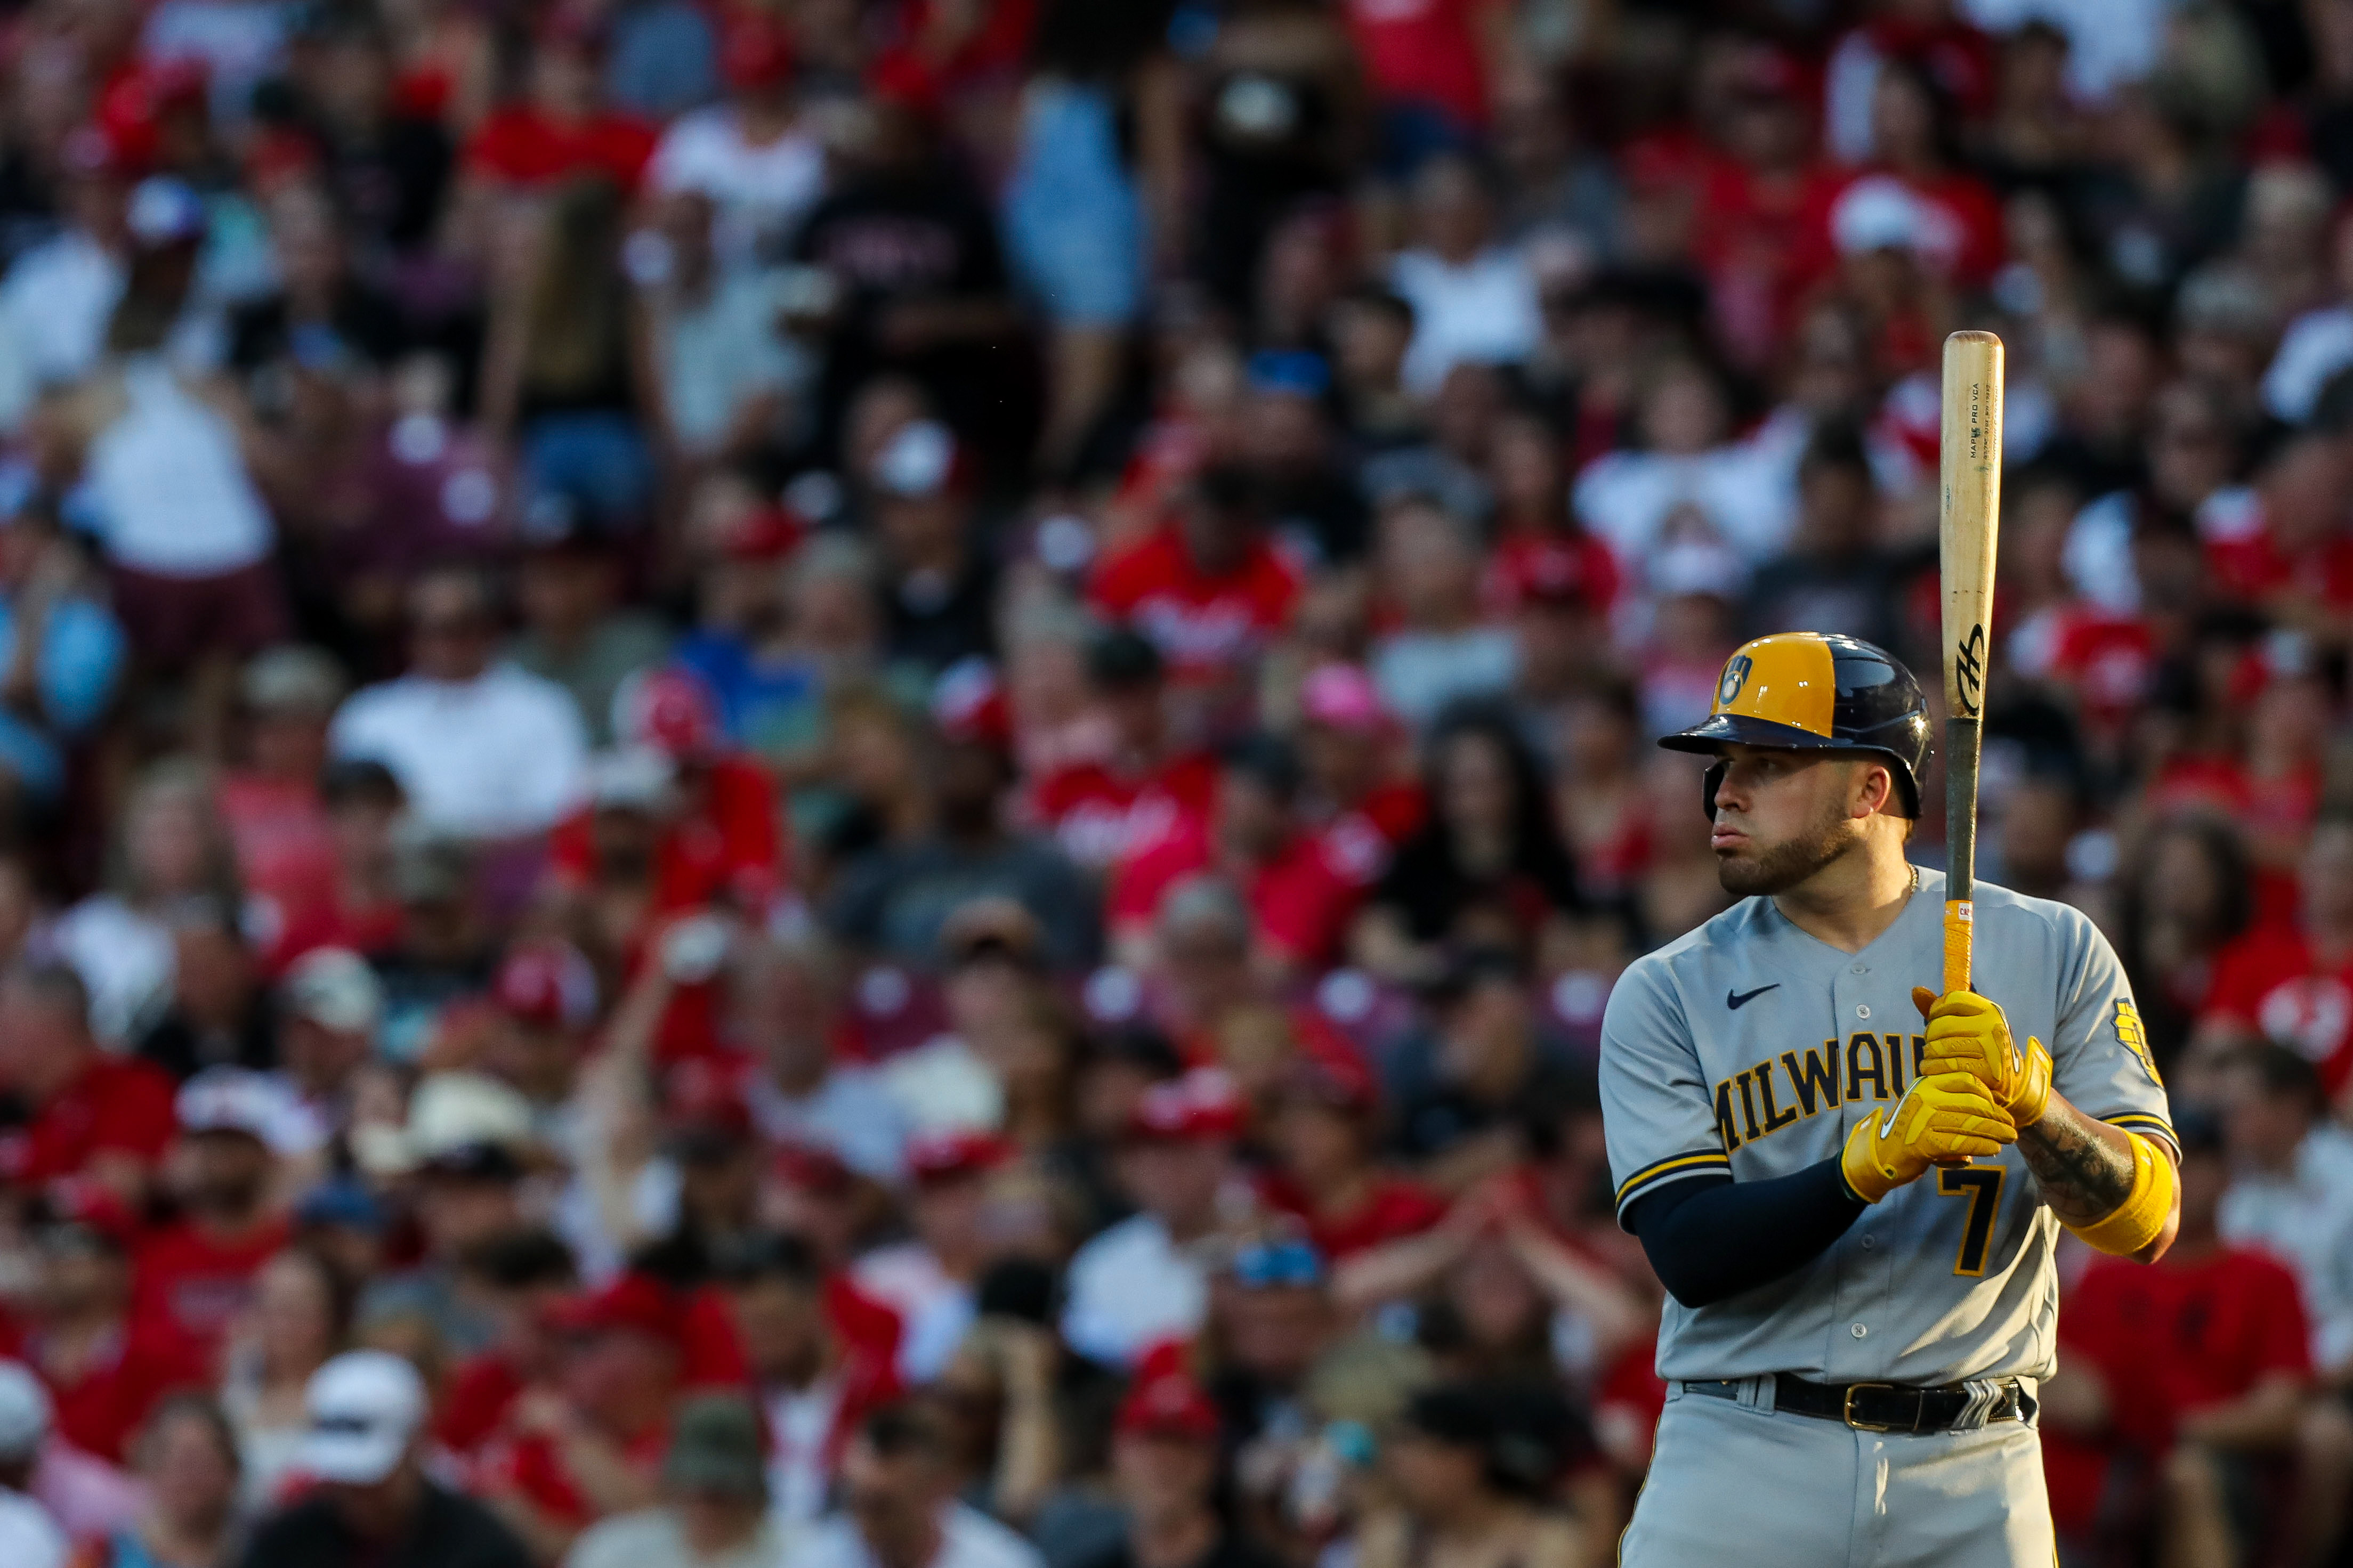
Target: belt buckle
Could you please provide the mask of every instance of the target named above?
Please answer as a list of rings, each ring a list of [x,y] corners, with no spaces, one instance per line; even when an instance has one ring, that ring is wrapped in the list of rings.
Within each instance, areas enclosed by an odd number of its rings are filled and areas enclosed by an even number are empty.
[[[1865,1391],[1885,1391],[1894,1394],[1896,1385],[1889,1383],[1859,1383],[1847,1385],[1843,1394],[1841,1415],[1844,1424],[1853,1430],[1878,1433],[1889,1432],[1895,1429],[1894,1425],[1863,1421],[1857,1418],[1853,1406],[1857,1394]]]

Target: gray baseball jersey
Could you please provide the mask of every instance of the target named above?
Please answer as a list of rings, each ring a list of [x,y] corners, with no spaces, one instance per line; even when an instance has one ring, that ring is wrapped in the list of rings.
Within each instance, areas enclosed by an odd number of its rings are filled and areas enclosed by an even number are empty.
[[[1755,1181],[1789,1173],[1838,1154],[1859,1118],[1889,1109],[1916,1076],[1926,1037],[1910,989],[1940,984],[1943,876],[1923,870],[1918,889],[1890,928],[1860,952],[1844,953],[1798,930],[1767,898],[1752,898],[1630,966],[1615,987],[1605,1015],[1600,1068],[1607,1139],[1621,1220],[1631,1203],[1672,1182],[1712,1174]],[[2001,1375],[2048,1376],[2054,1360],[2056,1223],[2015,1149],[1964,1168],[1936,1170],[1870,1207],[1837,1243],[1792,1275],[1700,1309],[1666,1303],[1657,1368],[1669,1380],[1736,1379],[1782,1372],[1827,1382],[1882,1381],[1930,1385]],[[1977,989],[2004,1007],[2015,1035],[2040,1037],[2052,1052],[2055,1089],[2086,1114],[2171,1141],[2167,1101],[2120,964],[2105,939],[2078,910],[1978,883],[1974,905]]]

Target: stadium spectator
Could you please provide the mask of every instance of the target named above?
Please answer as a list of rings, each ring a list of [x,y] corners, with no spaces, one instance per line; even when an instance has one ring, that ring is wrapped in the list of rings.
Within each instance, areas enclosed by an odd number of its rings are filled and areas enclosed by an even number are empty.
[[[1396,1441],[1384,1450],[1384,1469],[1396,1489],[1396,1512],[1369,1523],[1366,1544],[1376,1563],[1412,1563],[1417,1538],[1451,1524],[1494,1552],[1506,1552],[1532,1564],[1577,1562],[1584,1547],[1572,1523],[1529,1502],[1530,1496],[1541,1496],[1565,1435],[1566,1411],[1548,1410],[1541,1395],[1514,1401],[1500,1388],[1456,1384],[1433,1387],[1415,1396]]]
[[[75,1560],[85,1568],[132,1568],[140,1563],[174,1563],[195,1568],[230,1568],[242,1536],[238,1510],[241,1463],[237,1441],[218,1405],[205,1394],[183,1393],[164,1400],[150,1416],[136,1446],[136,1468],[146,1486],[146,1500],[136,1519],[79,1552]]]
[[[701,1564],[764,1565],[781,1562],[786,1537],[769,1515],[758,1421],[748,1401],[733,1395],[707,1394],[682,1405],[660,1469],[665,1500],[653,1508],[613,1516],[581,1536],[565,1560],[575,1568],[693,1568]]]
[[[2335,819],[2313,829],[2300,870],[2299,918],[2290,927],[2272,926],[2247,932],[2215,956],[2212,982],[2199,1025],[2200,1037],[2226,1044],[2267,1040],[2292,1046],[2320,1068],[2324,1087],[2333,1097],[2353,1074],[2353,820]]]
[[[1071,1259],[1061,1332],[1073,1350],[1110,1365],[1127,1366],[1164,1340],[1186,1337],[1199,1327],[1207,1310],[1207,1282],[1193,1245],[1216,1229],[1240,1112],[1221,1075],[1209,1068],[1147,1089],[1134,1105],[1121,1157],[1121,1180],[1140,1212],[1095,1236]]]
[[[387,1352],[356,1350],[337,1357],[315,1373],[307,1396],[311,1427],[303,1446],[301,1468],[319,1483],[312,1490],[262,1522],[240,1560],[245,1568],[298,1568],[319,1562],[356,1560],[363,1552],[398,1568],[421,1568],[429,1563],[465,1563],[470,1568],[526,1568],[532,1560],[520,1541],[483,1505],[446,1487],[425,1473],[420,1452],[427,1417],[426,1389],[414,1368]]]
[[[0,979],[0,1084],[27,1107],[30,1117],[0,1144],[9,1179],[33,1191],[59,1179],[85,1178],[133,1205],[145,1197],[175,1126],[170,1082],[156,1068],[106,1052],[90,1033],[90,994],[72,969],[55,963],[20,963]]]
[[[945,1436],[936,1422],[918,1407],[896,1405],[877,1411],[866,1418],[844,1455],[841,1479],[843,1510],[822,1522],[794,1552],[792,1560],[805,1568],[833,1568],[863,1560],[900,1568],[928,1563],[945,1568],[1033,1568],[1040,1561],[1034,1548],[1006,1527],[954,1498],[948,1484],[952,1474]]]
[[[214,1415],[226,1423],[239,1501],[248,1510],[267,1506],[301,1476],[301,1450],[309,1421],[305,1401],[311,1378],[345,1348],[353,1302],[351,1284],[324,1253],[290,1246],[269,1258],[254,1275],[248,1298],[232,1325],[224,1353],[220,1404]],[[168,1408],[151,1417],[149,1442]]]
[[[1431,805],[1429,820],[1403,847],[1360,915],[1351,940],[1353,956],[1366,969],[1404,984],[1425,980],[1441,972],[1448,944],[1533,942],[1540,952],[1577,902],[1575,868],[1559,837],[1537,763],[1504,714],[1473,709],[1447,716],[1428,742],[1425,786]]]
[[[1293,808],[1302,783],[1300,764],[1292,748],[1273,736],[1245,737],[1229,746],[1220,763],[1211,817],[1181,821],[1155,844],[1115,868],[1105,910],[1114,946],[1124,961],[1137,968],[1152,967],[1151,941],[1166,894],[1185,879],[1207,873],[1225,878],[1243,892],[1256,918],[1255,959],[1273,973],[1306,973],[1327,966],[1338,952],[1358,892],[1331,862],[1321,841],[1302,830]]]
[[[2219,1221],[2223,1236],[2234,1243],[2261,1247],[2295,1268],[2301,1288],[2304,1314],[2311,1325],[2313,1365],[2330,1376],[2353,1355],[2353,1327],[2336,1270],[2353,1221],[2353,1138],[2323,1117],[2318,1080],[2309,1061],[2284,1046],[2253,1047],[2232,1063],[2223,1084],[2226,1140],[2237,1173],[2222,1201]]]
[[[132,1314],[131,1256],[137,1225],[132,1212],[100,1188],[90,1185],[56,1201],[34,1230],[38,1268],[25,1354],[54,1400],[57,1432],[79,1449],[119,1465],[127,1456],[131,1441],[157,1402],[175,1388],[201,1382],[205,1363],[198,1351],[174,1333],[170,1320]]]
[[[417,820],[440,830],[474,839],[543,831],[574,805],[582,792],[586,750],[585,727],[568,694],[553,683],[493,660],[493,605],[487,583],[471,571],[448,570],[422,577],[408,595],[413,651],[411,674],[353,694],[336,716],[332,742],[339,758],[379,761],[394,773]]]
[[[1136,1568],[1150,1563],[1188,1563],[1225,1568],[1253,1568],[1264,1560],[1261,1552],[1229,1529],[1214,1505],[1220,1422],[1217,1408],[1187,1372],[1172,1369],[1139,1378],[1117,1413],[1112,1472],[1127,1517],[1125,1540],[1090,1561],[1093,1568]]]
[[[2242,1562],[2262,1546],[2261,1535],[2232,1519],[2226,1499],[2231,1479],[2293,1452],[2312,1353],[2294,1274],[2271,1258],[2224,1244],[2216,1226],[2230,1177],[2221,1129],[2209,1119],[2184,1119],[2182,1237],[2155,1268],[2127,1270],[2108,1258],[2095,1260],[2078,1282],[2066,1343],[2081,1362],[2054,1404],[2071,1428],[2111,1431],[2150,1468],[2158,1494],[2159,1561],[2169,1564]]]
[[[283,1177],[278,1163],[293,1107],[278,1081],[237,1068],[213,1068],[190,1079],[180,1089],[176,1107],[181,1142],[167,1177],[183,1216],[177,1224],[154,1229],[143,1241],[134,1262],[138,1286],[132,1310],[167,1321],[173,1333],[213,1353],[251,1300],[256,1273],[288,1239],[288,1220],[274,1207],[275,1190]]]
[[[821,1265],[807,1247],[790,1237],[772,1237],[753,1247],[732,1268],[726,1284],[730,1308],[769,1433],[767,1477],[770,1504],[778,1518],[796,1524],[812,1522],[826,1508],[846,1450],[866,1418],[898,1396],[898,1376],[892,1354],[844,1328],[839,1292],[828,1291]]]

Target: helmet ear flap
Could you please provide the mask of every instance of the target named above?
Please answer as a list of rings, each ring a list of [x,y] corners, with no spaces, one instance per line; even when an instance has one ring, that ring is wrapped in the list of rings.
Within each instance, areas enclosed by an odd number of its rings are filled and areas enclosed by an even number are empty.
[[[1728,769],[1728,760],[1719,758],[1707,769],[1703,777],[1703,800],[1704,813],[1712,824],[1716,810],[1715,800],[1717,793]]]

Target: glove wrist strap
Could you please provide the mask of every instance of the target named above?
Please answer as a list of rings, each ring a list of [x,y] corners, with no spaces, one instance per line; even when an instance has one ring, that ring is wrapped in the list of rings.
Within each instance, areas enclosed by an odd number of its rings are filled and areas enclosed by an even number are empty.
[[[2127,1132],[2136,1157],[2135,1184],[2123,1203],[2106,1216],[2086,1225],[2069,1225],[2068,1228],[2093,1247],[2110,1256],[2133,1257],[2159,1237],[2171,1213],[2179,1179],[2171,1160],[2149,1139],[2138,1133]]]

